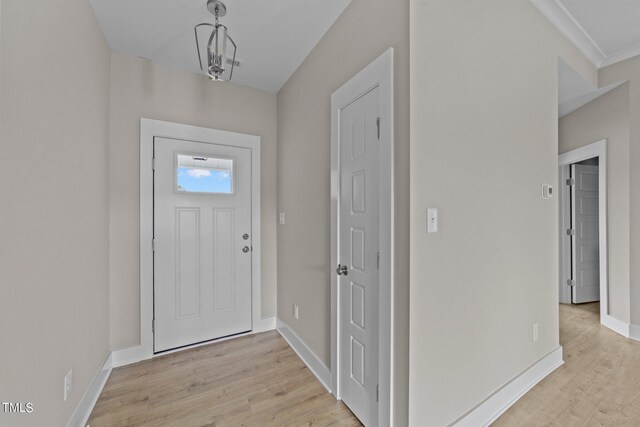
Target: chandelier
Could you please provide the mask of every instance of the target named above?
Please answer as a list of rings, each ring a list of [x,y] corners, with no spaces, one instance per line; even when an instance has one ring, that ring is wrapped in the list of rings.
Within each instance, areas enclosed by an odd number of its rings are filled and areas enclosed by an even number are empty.
[[[236,63],[236,44],[228,34],[227,27],[219,23],[219,18],[226,15],[226,8],[225,4],[218,0],[207,0],[207,8],[215,17],[215,24],[201,23],[194,28],[199,61],[201,70],[207,74],[212,80],[221,81],[226,81],[231,80]],[[208,42],[206,46],[206,64],[203,63],[203,58],[202,49],[198,33],[200,27],[211,27],[212,32],[208,38]]]

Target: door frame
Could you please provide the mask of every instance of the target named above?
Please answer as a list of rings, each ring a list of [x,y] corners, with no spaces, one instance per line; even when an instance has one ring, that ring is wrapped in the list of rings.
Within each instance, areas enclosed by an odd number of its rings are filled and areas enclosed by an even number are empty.
[[[260,220],[261,216],[260,165],[261,138],[257,136],[149,119],[141,117],[140,122],[140,340],[139,357],[144,360],[155,356],[153,345],[154,336],[153,329],[154,308],[153,255],[153,218],[154,210],[153,146],[155,137],[182,140],[201,143],[224,145],[241,148],[248,148],[251,152],[251,161],[252,245],[252,332],[263,327],[259,324],[261,320],[261,243]],[[209,343],[178,348],[178,351]],[[173,351],[166,351],[161,354],[166,354]]]
[[[338,290],[339,281],[334,269],[339,263],[340,161],[340,111],[365,94],[378,87],[380,92],[380,116],[381,120],[379,150],[379,232],[380,258],[379,281],[379,369],[379,393],[378,424],[383,425],[392,425],[393,415],[393,366],[394,356],[392,351],[394,342],[393,331],[393,314],[394,296],[393,292],[394,256],[394,105],[393,71],[394,55],[393,48],[390,48],[350,80],[332,94],[331,101],[331,284],[331,393],[340,400],[339,376],[341,372],[340,359],[340,312],[339,307],[341,302]]]
[[[617,321],[609,315],[608,304],[608,277],[607,226],[607,161],[606,157],[607,145],[608,140],[604,139],[559,155],[558,159],[559,175],[558,187],[559,200],[559,302],[568,304],[572,302],[571,293],[567,281],[571,275],[571,267],[570,262],[571,256],[570,242],[565,231],[570,228],[571,218],[569,205],[570,197],[570,190],[566,182],[570,175],[570,165],[592,158],[599,158],[599,256],[600,278],[600,319],[602,324],[606,326]]]

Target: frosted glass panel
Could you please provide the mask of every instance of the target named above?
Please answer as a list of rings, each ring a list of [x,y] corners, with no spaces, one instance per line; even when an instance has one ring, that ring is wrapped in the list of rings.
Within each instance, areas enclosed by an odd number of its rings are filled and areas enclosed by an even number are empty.
[[[229,194],[233,193],[233,160],[177,154],[177,191],[188,193],[202,193]]]

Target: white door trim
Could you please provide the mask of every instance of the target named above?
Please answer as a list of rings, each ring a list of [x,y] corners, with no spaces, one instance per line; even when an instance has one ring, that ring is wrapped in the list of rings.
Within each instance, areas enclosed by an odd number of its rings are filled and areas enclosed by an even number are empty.
[[[608,307],[608,279],[607,224],[607,186],[606,182],[607,170],[607,161],[606,157],[607,145],[608,140],[604,139],[559,155],[559,180],[558,184],[559,192],[559,245],[559,302],[564,303],[571,303],[571,294],[567,282],[570,272],[566,265],[570,255],[570,244],[566,232],[570,224],[570,216],[567,208],[569,199],[569,189],[565,182],[569,177],[569,169],[571,164],[583,161],[595,157],[599,157],[599,238],[600,272],[600,315],[601,323],[606,326],[611,325]]]
[[[213,143],[251,149],[252,179],[251,183],[253,248],[252,265],[252,331],[261,328],[261,270],[260,195],[260,158],[261,138],[257,136],[224,131],[142,118],[140,122],[140,346],[135,350],[138,361],[154,357],[152,324],[153,316],[153,252],[152,248],[153,230],[153,144],[155,136],[204,143]]]
[[[340,88],[331,96],[331,259],[332,263],[331,286],[331,392],[340,400],[339,380],[340,369],[339,358],[339,297],[337,276],[333,270],[339,263],[338,237],[339,233],[340,167],[340,136],[339,111],[363,95],[376,87],[380,89],[380,106],[381,130],[379,150],[380,166],[379,201],[380,211],[379,224],[381,257],[379,275],[379,404],[378,425],[391,425],[393,418],[393,345],[393,288],[394,260],[393,243],[394,235],[393,150],[394,145],[393,62],[393,48],[390,48],[378,58]]]

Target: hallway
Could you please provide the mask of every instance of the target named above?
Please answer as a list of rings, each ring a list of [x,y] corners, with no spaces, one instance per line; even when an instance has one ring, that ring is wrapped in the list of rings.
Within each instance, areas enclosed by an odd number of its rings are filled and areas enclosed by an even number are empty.
[[[599,302],[580,305],[560,305],[560,343],[563,347],[565,364],[547,377],[530,391],[497,420],[492,426],[545,426],[549,425],[566,427],[577,426],[640,426],[640,342],[629,340],[599,324]]]
[[[361,426],[358,421],[344,404],[334,399],[275,330],[182,351],[124,367],[114,369],[93,411],[88,423],[91,427],[138,426],[178,426],[182,427],[219,426]]]

